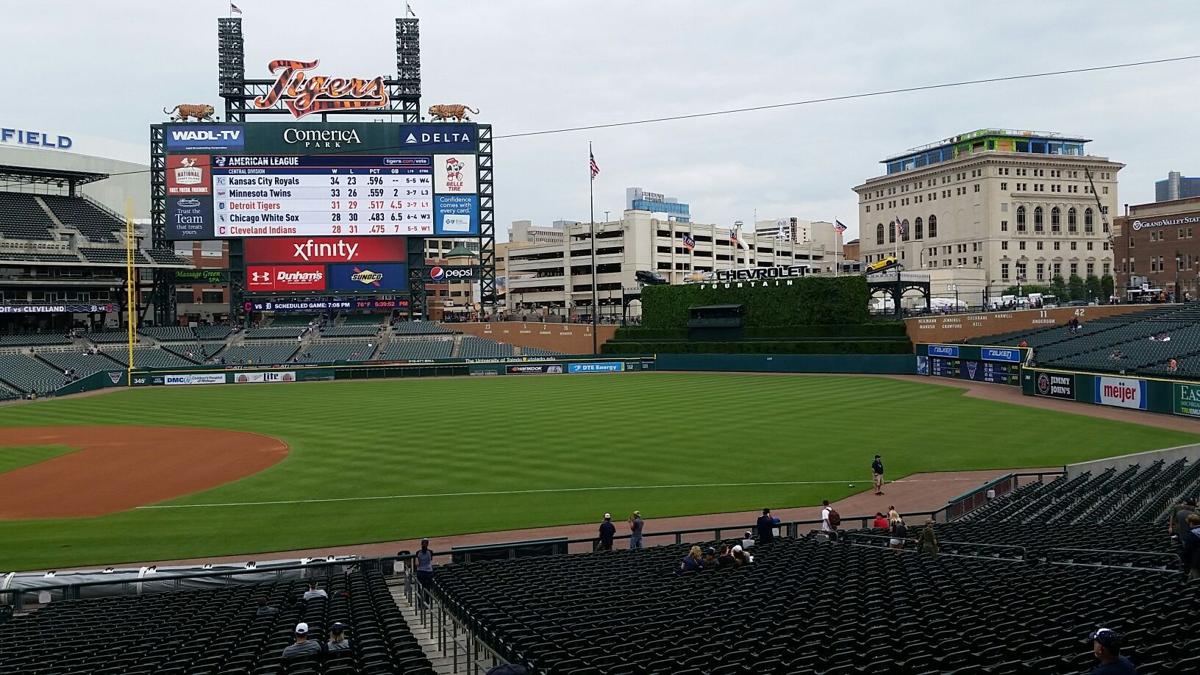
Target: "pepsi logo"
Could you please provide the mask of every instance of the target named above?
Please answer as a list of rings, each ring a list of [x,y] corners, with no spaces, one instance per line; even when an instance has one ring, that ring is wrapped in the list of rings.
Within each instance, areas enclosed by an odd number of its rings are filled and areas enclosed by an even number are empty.
[[[435,266],[430,269],[430,276],[431,280],[436,281],[441,281],[445,278],[446,274],[444,268],[440,266]]]
[[[476,278],[474,268],[470,266],[433,266],[428,269],[429,280],[433,282],[456,281],[471,280]]]

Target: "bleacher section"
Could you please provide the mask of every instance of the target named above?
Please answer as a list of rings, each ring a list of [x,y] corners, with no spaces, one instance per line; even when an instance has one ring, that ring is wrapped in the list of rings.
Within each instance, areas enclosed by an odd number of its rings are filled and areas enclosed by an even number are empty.
[[[175,254],[172,250],[164,249],[141,249],[141,252],[155,262],[160,264],[169,265],[192,265],[191,261]]]
[[[370,314],[351,314],[349,315],[340,315],[342,325],[369,325],[379,327],[383,325],[387,317],[386,315]]]
[[[453,334],[454,331],[438,323],[422,321],[399,321],[392,324],[392,329],[395,334],[400,335],[438,335]]]
[[[124,369],[124,365],[107,358],[102,354],[91,355],[77,351],[37,351],[36,356],[60,372],[71,369],[76,377],[81,379],[97,372],[120,370]]]
[[[245,333],[246,339],[273,339],[296,338],[305,332],[307,326],[291,326],[279,327],[260,328],[256,328],[248,329]]]
[[[1095,663],[1087,636],[1102,625],[1126,634],[1127,653],[1148,672],[1196,672],[1200,659],[1193,645],[1194,608],[1200,600],[1200,587],[1179,576],[1140,570],[1069,567],[965,557],[901,554],[878,548],[803,540],[784,540],[751,548],[756,560],[745,567],[675,574],[687,544],[648,549],[459,564],[438,568],[435,587],[451,608],[506,659],[531,665],[537,672],[588,673],[770,673],[843,675],[854,673],[1044,673],[1085,672]]]
[[[150,327],[139,329],[139,333],[143,334],[162,342],[171,341],[186,342],[195,341],[196,337],[189,327],[177,326],[163,326],[159,327]]]
[[[211,342],[207,343],[165,343],[162,348],[174,353],[197,363],[203,363],[208,359],[217,356],[226,345],[222,342]]]
[[[302,601],[304,587],[300,581],[282,581],[143,595],[56,602],[0,625],[0,644],[6,645],[0,672],[5,675],[44,673],[152,675],[304,673],[314,674],[393,673],[431,675],[434,671],[417,644],[379,572],[353,572],[343,576],[332,576],[324,586],[330,598]],[[346,623],[351,648],[319,658],[285,662],[281,651],[292,642],[292,633],[298,622],[308,623],[311,640],[328,640],[328,627],[337,621]],[[264,615],[258,613],[260,597],[278,612]]]
[[[135,347],[133,355],[135,366],[146,368],[173,368],[195,366],[196,363],[163,348],[157,347]],[[102,347],[101,350],[103,354],[123,365],[128,365],[128,355],[126,347]]]
[[[315,315],[285,314],[278,314],[272,320],[272,325],[277,327],[290,326],[306,326],[319,317]]]
[[[561,356],[564,355],[560,352],[538,348],[530,347],[524,347],[520,349],[523,356]]]
[[[323,341],[315,342],[305,347],[298,357],[298,363],[331,363],[339,361],[363,361],[370,360],[379,344],[364,340],[352,341]]]
[[[222,325],[214,325],[212,326],[197,326],[194,330],[196,337],[201,340],[224,340],[234,331],[230,326]]]
[[[973,338],[970,344],[1017,345],[1024,341],[1033,351],[1033,362],[1039,366],[1100,372],[1121,372],[1200,378],[1200,303],[1154,307],[1137,312],[1084,321],[1074,333],[1065,326],[1059,326]],[[1178,361],[1178,370],[1172,374],[1166,365],[1172,357]]]
[[[22,398],[22,395],[18,392],[0,383],[0,401],[16,400]]]
[[[402,360],[421,361],[452,358],[454,343],[452,339],[431,339],[427,340],[415,339],[394,339],[376,355],[376,360]]]
[[[50,230],[55,225],[31,194],[0,192],[0,237],[12,239],[45,240],[53,240]]]
[[[52,393],[64,384],[68,378],[59,370],[27,354],[0,354],[0,380],[19,392],[27,393],[35,392],[41,395]]]
[[[381,326],[377,324],[370,325],[347,325],[327,327],[321,330],[321,337],[367,337],[376,335],[380,332]]]
[[[0,347],[25,346],[66,345],[71,344],[71,339],[62,334],[44,334],[8,335],[0,335]]]
[[[63,225],[77,229],[85,238],[92,242],[117,243],[117,239],[113,232],[124,229],[123,223],[85,199],[71,197],[50,195],[40,195],[40,197]]]
[[[84,336],[86,339],[96,344],[103,344],[126,343],[128,338],[126,331],[118,331],[114,330],[97,333],[89,333]],[[135,334],[135,341],[139,339]]]
[[[216,358],[229,365],[280,364],[288,363],[301,345],[294,342],[288,343],[265,343],[238,345],[230,346]]]
[[[464,336],[461,341],[459,353],[459,358],[485,358],[510,357],[514,355],[514,350],[513,346],[486,338],[471,336]]]

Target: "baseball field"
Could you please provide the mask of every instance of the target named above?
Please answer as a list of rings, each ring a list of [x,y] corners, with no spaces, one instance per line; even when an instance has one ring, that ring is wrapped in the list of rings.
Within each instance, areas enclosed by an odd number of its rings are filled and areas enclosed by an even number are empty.
[[[1191,434],[972,398],[953,388],[883,378],[851,377],[649,373],[619,375],[468,378],[146,388],[0,408],[0,571],[253,553],[594,521],[606,510],[623,515],[636,508],[653,517],[812,505],[866,488],[871,454],[883,452],[892,479],[916,472],[1049,466],[1192,442]]]

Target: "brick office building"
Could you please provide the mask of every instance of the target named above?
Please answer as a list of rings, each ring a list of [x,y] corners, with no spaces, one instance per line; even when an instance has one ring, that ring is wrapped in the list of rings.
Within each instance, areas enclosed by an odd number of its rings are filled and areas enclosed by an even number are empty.
[[[1200,197],[1188,198],[1130,206],[1126,214],[1114,220],[1113,250],[1116,263],[1116,291],[1123,301],[1143,295],[1142,288],[1161,289],[1161,295],[1168,299],[1194,300],[1200,298]]]

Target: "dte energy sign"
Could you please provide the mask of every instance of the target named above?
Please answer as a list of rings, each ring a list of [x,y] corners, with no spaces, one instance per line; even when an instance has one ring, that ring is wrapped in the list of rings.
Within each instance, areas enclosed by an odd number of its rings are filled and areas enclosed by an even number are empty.
[[[1146,381],[1141,379],[1100,376],[1095,378],[1095,400],[1097,404],[1144,410],[1147,408]]]

